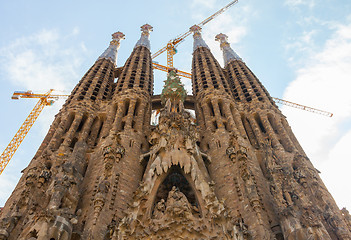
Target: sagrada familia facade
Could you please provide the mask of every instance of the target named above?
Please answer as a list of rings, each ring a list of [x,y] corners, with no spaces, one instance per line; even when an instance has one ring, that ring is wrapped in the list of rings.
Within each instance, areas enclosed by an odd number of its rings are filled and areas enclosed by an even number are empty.
[[[194,42],[192,65],[192,96],[187,94],[175,69],[170,69],[161,95],[153,95],[153,71],[149,37],[152,27],[146,24],[141,27],[141,36],[123,67],[116,67],[117,52],[124,35],[120,32],[115,33],[109,46],[78,83],[54,120],[46,137],[22,176],[0,215],[0,240],[73,240],[171,239],[300,240],[351,239],[351,217],[346,209],[340,210],[296,139],[286,119],[274,103],[268,92],[239,56],[232,50],[224,34],[216,35],[224,56],[224,69],[220,66],[201,36],[200,28],[196,25],[192,27]],[[157,110],[159,118],[157,124],[150,124],[151,114]]]

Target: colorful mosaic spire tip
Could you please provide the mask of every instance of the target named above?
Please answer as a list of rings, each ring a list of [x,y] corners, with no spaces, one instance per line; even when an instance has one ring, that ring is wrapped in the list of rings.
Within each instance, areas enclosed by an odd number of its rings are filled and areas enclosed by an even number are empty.
[[[172,102],[177,103],[181,101],[184,102],[185,99],[187,94],[183,84],[182,84],[180,79],[175,68],[170,69],[167,76],[167,80],[163,81],[165,82],[161,95],[161,100],[164,105],[169,98]]]

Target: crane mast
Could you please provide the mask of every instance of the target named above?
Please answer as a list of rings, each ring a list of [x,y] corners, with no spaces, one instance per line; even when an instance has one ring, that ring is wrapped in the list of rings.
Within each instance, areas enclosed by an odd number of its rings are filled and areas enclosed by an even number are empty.
[[[15,135],[7,146],[3,152],[0,157],[0,176],[7,165],[17,150],[27,134],[35,122],[45,106],[53,105],[54,100],[61,98],[65,98],[69,95],[50,95],[55,90],[51,89],[51,90],[44,94],[34,94],[30,91],[22,92],[15,92],[12,97],[12,99],[29,98],[39,98],[39,100],[32,110]]]

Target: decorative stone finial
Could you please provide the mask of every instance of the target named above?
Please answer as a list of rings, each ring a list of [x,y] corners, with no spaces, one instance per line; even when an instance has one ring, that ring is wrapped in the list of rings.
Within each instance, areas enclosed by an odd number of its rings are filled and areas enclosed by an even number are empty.
[[[215,40],[220,42],[220,47],[223,52],[224,64],[225,66],[230,62],[234,60],[242,61],[242,60],[235,52],[230,46],[230,45],[228,42],[228,36],[222,33],[216,35]]]
[[[143,46],[149,49],[150,51],[150,42],[149,40],[150,32],[153,31],[153,27],[152,26],[148,24],[144,24],[141,28],[142,33],[140,38],[136,44],[134,48],[138,47],[139,46]]]
[[[197,26],[199,25],[193,25],[195,26],[190,27],[190,31],[194,33],[193,38],[194,36],[194,40],[193,51],[200,47],[204,47],[209,49],[209,48],[203,39],[201,35],[201,27]]]
[[[108,59],[112,61],[116,66],[117,64],[117,53],[120,46],[120,41],[124,39],[125,39],[125,35],[121,32],[116,32],[112,34],[112,41],[111,41],[109,46],[104,52],[98,59]]]
[[[112,42],[114,43],[118,43],[119,45],[120,41],[121,40],[125,39],[125,35],[121,32],[116,32],[112,34],[112,39],[114,39],[110,42],[112,43]]]

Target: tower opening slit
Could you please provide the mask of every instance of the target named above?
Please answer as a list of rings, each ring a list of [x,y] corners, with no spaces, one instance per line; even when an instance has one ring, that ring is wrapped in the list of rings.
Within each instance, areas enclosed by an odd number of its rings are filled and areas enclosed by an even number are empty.
[[[67,132],[70,128],[75,118],[75,113],[70,113],[68,117],[68,118],[65,128],[65,132],[64,130],[63,134]]]
[[[76,131],[77,133],[81,131],[87,119],[87,116],[84,114],[80,123]]]
[[[261,120],[261,119],[257,113],[255,113],[254,116],[254,118],[260,128],[261,132],[266,133],[266,130]]]
[[[255,134],[249,121],[246,116],[243,115],[245,114],[241,114],[241,117],[242,123],[244,127],[245,131],[252,146],[255,146],[253,147],[258,148],[258,142]]]
[[[102,128],[103,128],[104,122],[105,122],[103,118],[102,117],[101,122],[96,138],[95,141],[94,146],[97,146],[97,144],[99,140]]]

